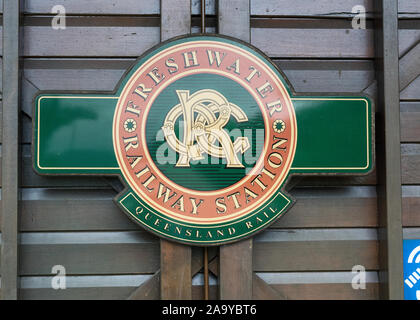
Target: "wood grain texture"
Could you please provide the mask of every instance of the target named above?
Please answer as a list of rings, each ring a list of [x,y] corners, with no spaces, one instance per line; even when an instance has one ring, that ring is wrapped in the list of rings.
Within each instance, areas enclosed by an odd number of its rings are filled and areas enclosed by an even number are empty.
[[[305,176],[301,178],[297,185],[301,187],[314,187],[337,186],[345,186],[343,185],[351,186],[372,186],[377,184],[377,174],[376,167],[374,167],[370,174],[359,176],[347,176],[343,175],[339,176]]]
[[[400,58],[399,62],[400,86],[400,92],[404,89],[414,80],[420,75],[420,41],[416,46],[408,51],[404,56]]]
[[[139,15],[144,14],[159,14],[160,0],[154,0],[143,1],[133,0],[126,0],[122,1],[116,0],[94,0],[84,1],[76,0],[78,1],[54,0],[46,0],[42,1],[32,0],[27,0],[25,4],[24,13],[51,14],[51,10],[54,6],[59,5],[64,6],[67,14],[97,14],[101,15],[110,14],[114,15],[117,14],[128,14],[130,15],[135,14]]]
[[[403,213],[402,219],[404,228],[405,227],[420,227],[420,214],[419,216],[420,208],[420,197],[409,197],[405,199],[404,198],[402,211]]]
[[[273,300],[284,299],[284,296],[280,294],[275,290],[268,284],[263,280],[254,272],[252,274],[252,299],[259,300]],[[214,258],[209,265],[209,269],[214,275],[219,276],[219,258]]]
[[[82,199],[74,198],[74,190],[48,191],[43,198],[30,199],[24,198],[22,202],[20,227],[22,231],[103,231],[136,230],[143,230],[139,226],[126,217],[113,202],[114,192],[105,189],[100,191],[107,195],[98,198],[95,190],[84,190],[86,196]],[[342,187],[316,188],[306,191],[306,188],[298,188],[292,191],[292,196],[297,200],[295,205],[283,217],[273,224],[271,228],[311,228],[334,227],[377,227],[377,208],[375,190],[369,187]],[[35,192],[27,189],[28,196]]]
[[[65,290],[55,290],[48,288],[26,288],[21,290],[21,299],[28,300],[106,300],[124,300],[133,291],[133,287],[120,286],[122,287],[92,287],[72,288],[68,288]],[[192,300],[203,300],[203,286],[195,285],[192,289]],[[217,288],[214,286],[210,286],[210,299],[217,299]]]
[[[160,279],[161,273],[160,268],[153,276],[133,291],[127,299],[130,300],[156,300],[160,298]],[[200,248],[196,247],[197,248],[192,248],[191,271],[191,276],[193,276],[201,270],[203,266],[203,256]],[[196,299],[198,294],[202,300],[202,292],[200,293],[197,289],[203,286],[196,286],[192,288],[193,299]],[[209,260],[214,259],[216,252],[215,248],[211,248],[209,251]],[[211,295],[215,289],[211,288]],[[215,298],[212,294],[211,298]]]
[[[192,288],[192,300],[205,300],[204,293],[204,286],[202,285],[194,285]],[[218,300],[218,286],[214,285],[210,285],[209,288],[209,292],[208,299],[211,300]]]
[[[218,12],[219,28],[218,30],[220,34],[232,36],[247,42],[250,42],[250,0],[219,0],[218,5]]]
[[[160,290],[161,299],[166,300],[180,300],[178,299],[189,300],[192,298],[192,283],[191,260],[191,247],[171,242],[161,239],[160,244],[160,269],[161,273]],[[191,23],[191,13],[190,9],[191,5],[191,0],[161,0],[161,25],[160,40],[163,41],[178,35],[190,33]]]
[[[401,111],[400,115],[401,137],[401,142],[420,142],[420,102],[401,102],[400,107],[400,111]]]
[[[283,17],[276,20],[287,20],[286,28],[253,28],[253,35],[267,39],[252,38],[260,42],[263,50],[283,59],[276,59],[276,63],[281,66],[297,92],[360,92],[375,78],[372,60],[372,28],[358,34],[351,32],[347,34],[342,22],[333,23],[329,17],[352,17],[352,5],[365,4],[370,13],[371,0],[347,1],[307,0],[251,0],[251,8],[252,20],[262,17]],[[36,54],[25,60],[25,76],[39,89],[78,90],[112,90],[125,70],[144,49],[159,42],[160,28],[156,26],[111,25],[71,26],[68,34],[47,32],[48,26],[29,24],[26,29],[35,28],[26,32],[34,38],[26,54]],[[343,196],[337,190],[343,186],[362,190],[367,185],[374,187],[376,183],[376,173],[367,177],[353,178],[309,178],[301,182],[301,186],[308,190],[307,195],[297,194],[298,203],[272,228],[376,227],[377,223],[377,207],[375,196]],[[27,199],[22,202],[22,231],[60,231],[141,230],[114,206],[111,199],[97,199],[92,195],[92,199]],[[91,260],[105,256],[105,262],[110,264],[108,269],[98,264],[86,270],[92,274],[107,272],[115,274],[145,270],[151,274],[159,268],[159,249],[155,242],[151,256],[154,264],[149,264],[147,255],[141,255],[142,248],[131,251],[132,256],[122,260],[133,267],[127,268],[112,264],[111,256],[127,248],[116,245],[111,253],[95,255],[96,247],[89,247],[79,260],[76,255],[80,245],[76,245],[74,250],[65,249],[64,259],[71,267],[79,263],[83,269]],[[377,298],[377,284],[368,284],[368,290],[354,290],[347,284],[303,284],[271,285],[270,288],[290,299],[328,299],[333,297],[347,299]],[[66,4],[67,13],[74,14],[115,15],[158,15],[160,0],[152,0],[145,3],[131,0],[119,1],[112,0],[88,1],[75,0]],[[351,248],[352,244],[338,241],[339,249],[333,249],[331,242],[319,241],[314,248],[315,269],[328,268],[328,261],[333,260],[333,267],[345,268],[355,261],[368,261],[373,269],[378,268],[372,262],[376,257],[370,245],[361,245],[359,250],[368,250],[370,257],[355,253]],[[22,162],[26,165],[24,177],[25,187],[65,188],[70,194],[74,188],[109,190],[109,186],[102,178],[86,177],[38,177],[32,171],[29,157]],[[101,298],[125,299],[134,291],[133,287],[69,288],[61,292],[45,289],[22,289],[22,298]],[[403,224],[409,226],[419,226],[420,196],[403,194]],[[405,112],[402,108],[401,117],[401,138],[402,142],[417,143],[416,111]],[[419,29],[400,29],[400,55],[404,54],[420,40]],[[292,26],[294,16],[307,17],[321,17],[327,21],[328,28],[305,27],[300,29]],[[40,249],[42,259],[52,256],[43,266],[39,265],[35,268],[45,275],[51,271],[49,264],[62,256],[60,246]],[[27,0],[27,12],[48,14],[52,6],[65,0],[43,1]],[[399,7],[400,17],[418,14],[419,0],[402,0]],[[401,95],[402,100],[420,100],[420,78],[410,84]],[[403,180],[416,175],[417,165],[413,165],[416,155],[407,155],[411,160],[407,159],[410,169],[404,171]],[[23,141],[30,144],[31,128],[29,118],[24,115]],[[294,264],[273,265],[269,262],[268,269],[295,271]],[[202,298],[202,286],[192,286],[192,298]],[[334,186],[322,195],[316,195],[321,186]],[[343,48],[351,46],[336,37],[343,37],[359,48]],[[311,263],[302,259],[303,269],[311,271]],[[210,291],[211,297],[217,297],[218,288],[211,286]],[[303,36],[301,46],[293,42],[293,37]],[[114,29],[113,39],[105,38],[109,28]],[[74,17],[74,24],[85,23],[87,19]],[[193,0],[192,11],[199,9],[199,1]],[[37,266],[36,257],[32,255],[29,263]],[[273,251],[269,250],[260,257],[270,257]],[[117,17],[121,23],[129,23],[126,18]],[[207,4],[214,7],[214,0],[208,0]],[[286,259],[296,257],[286,252]],[[65,49],[52,47],[54,42]],[[29,97],[30,87],[23,89]],[[287,246],[289,242],[281,242],[280,246]],[[340,250],[338,257],[330,258]],[[22,103],[30,106],[28,99]],[[330,51],[321,47],[328,45]],[[39,23],[32,19],[29,23]],[[301,254],[309,252],[302,249]]]
[[[22,186],[27,187],[48,187],[61,188],[65,187],[70,188],[109,188],[109,183],[103,177],[93,176],[46,176],[42,176],[35,173],[33,166],[32,157],[30,153],[30,145],[23,145],[22,148],[21,167],[22,175],[21,182]]]
[[[24,31],[24,56],[31,57],[138,57],[146,50],[159,43],[160,37],[160,27],[107,26],[77,27],[70,26],[63,30],[57,31],[48,26],[25,26]],[[352,29],[350,22],[347,28],[335,27],[332,19],[330,27],[327,22],[324,28],[300,28],[295,26],[289,27],[285,24],[283,28],[251,28],[251,43],[273,58],[333,58],[337,59],[374,58],[373,35],[373,29],[357,30]],[[420,40],[420,29],[399,29],[399,49],[400,55],[404,54]],[[296,24],[296,21],[290,20],[290,23]]]
[[[156,27],[116,27],[112,26],[106,27],[68,27],[64,30],[57,31],[50,27],[36,26],[33,26],[24,28],[24,56],[131,56],[135,57],[139,56],[146,50],[159,43],[160,35],[160,28]]]
[[[221,300],[231,300],[233,299],[248,300],[252,298],[253,282],[253,262],[252,258],[253,244],[252,238],[231,244],[220,246],[219,257],[219,296]],[[218,5],[219,34],[232,36],[246,42],[250,42],[250,0],[219,0]]]
[[[354,290],[349,283],[341,284],[342,283],[333,284],[292,284],[270,285],[271,289],[278,295],[284,297],[289,300],[374,300],[378,299],[378,285],[374,283],[368,283],[365,290]],[[29,300],[64,300],[77,298],[83,300],[109,300],[124,299],[133,290],[132,287],[89,287],[85,288],[68,288],[65,290],[57,290],[41,288],[28,288],[22,289],[21,298]],[[193,286],[192,293],[192,300],[203,300],[203,286]],[[210,299],[217,299],[217,287],[210,285]],[[276,295],[272,296],[266,296],[266,300],[277,300]],[[263,296],[258,296],[253,299],[258,299]]]
[[[134,60],[129,58],[125,59],[39,59],[29,58],[24,61],[24,70],[23,93],[22,110],[28,110],[31,114],[34,90],[64,90],[87,90],[112,91],[126,69],[130,67]],[[369,61],[343,60],[332,61],[324,60],[275,60],[276,64],[282,69],[297,92],[326,92],[330,91],[339,92],[360,92],[373,81],[374,77],[373,63]],[[32,133],[32,123],[25,113],[23,120],[23,131],[22,142],[30,144]]]
[[[191,1],[189,0],[176,1],[170,0],[161,0],[161,41],[164,41],[175,36],[191,33]]]
[[[255,273],[253,273],[253,299],[258,300],[287,300],[285,299],[297,300],[365,300],[378,299],[379,296],[378,283],[366,283],[366,289],[360,290],[355,290],[352,288],[350,283],[315,283],[294,283],[278,284],[264,281]],[[211,271],[216,275],[218,275],[218,259],[215,259],[209,266]]]
[[[401,166],[402,184],[420,184],[420,144],[403,144],[401,147]]]
[[[253,239],[248,239],[232,244],[220,246],[219,261],[219,295],[221,300],[248,300],[252,299],[253,285],[253,259],[252,255],[253,247]]]
[[[71,90],[90,90],[109,91],[113,90],[125,71],[135,60],[131,58],[107,59],[103,58],[91,59],[39,58],[25,58],[24,63],[24,75],[27,80],[41,90],[51,89],[58,90],[65,87]],[[373,62],[369,61],[345,60],[336,60],[332,61],[311,59],[307,60],[275,59],[274,61],[283,71],[297,92],[326,92],[330,90],[336,92],[360,92],[374,80]]]
[[[399,16],[402,17],[420,18],[420,3],[416,0],[398,0],[398,8]]]
[[[21,299],[26,300],[96,300],[122,300],[129,296],[133,290],[133,287],[86,287],[82,288],[68,288],[65,290],[56,290],[48,288],[29,288],[21,290]]]
[[[289,300],[377,300],[379,297],[379,287],[377,283],[366,283],[366,289],[362,290],[354,290],[350,283],[340,284],[329,283],[327,284],[322,283],[320,284],[287,284],[271,285],[272,288]]]
[[[402,101],[412,101],[414,102],[420,100],[420,77],[418,77],[418,78],[414,80],[401,92],[400,97]]]
[[[348,241],[344,240],[338,241],[327,241],[312,241],[264,242],[254,241],[254,271],[259,272],[272,272],[289,271],[293,270],[298,271],[344,271],[351,270],[355,264],[361,264],[368,270],[378,270],[378,245],[377,241],[366,241],[358,240]]]
[[[398,4],[393,0],[375,1],[379,15],[376,20],[377,28],[375,35],[378,88],[378,113],[376,125],[377,141],[379,140],[376,156],[377,160],[378,180],[379,235],[380,243],[379,259],[380,263],[380,277],[381,297],[385,299],[403,299],[402,228],[402,220],[401,183],[402,179],[401,174],[401,159],[399,105],[399,54],[397,45],[402,43],[399,39]]]
[[[315,1],[309,0],[251,0],[251,14],[256,15],[289,16],[306,16],[329,17],[352,17],[356,14],[352,10],[353,7],[358,6],[364,6],[368,17],[372,17],[374,12],[373,3],[371,0],[335,0],[337,1],[319,0]],[[415,0],[399,0],[399,7],[400,17],[416,17],[420,16],[420,4]]]
[[[294,206],[281,218],[274,223],[270,228],[317,228],[340,227],[376,227],[378,223],[377,220],[377,201],[375,193],[370,191],[372,189],[353,187],[332,187],[330,188],[323,188],[311,189],[307,193],[297,192],[301,189],[295,189],[292,193],[296,200]],[[352,193],[359,190],[360,192]]]
[[[262,50],[271,57],[303,57],[358,58],[364,58],[373,57],[373,34],[372,30],[367,29],[362,32],[352,29],[350,24],[348,29],[292,29],[288,28],[278,29],[254,28],[251,31],[251,43]]]
[[[150,243],[117,243],[95,244],[55,244],[33,245],[23,245],[21,250],[20,275],[51,275],[51,268],[55,265],[60,264],[66,267],[66,271],[67,275],[87,274],[132,274],[153,273],[159,269],[159,242],[155,241]]]
[[[258,300],[285,300],[286,296],[273,288],[273,287],[268,284],[257,275],[254,272],[253,277],[253,299]]]
[[[20,62],[20,44],[22,40],[19,26],[21,5],[20,1],[8,1],[3,3],[3,32],[2,36],[3,50],[2,78],[3,84],[2,141],[2,164],[1,162],[2,175],[1,179],[2,183],[2,199],[1,203],[2,209],[2,213],[1,218],[2,222],[1,247],[1,266],[2,272],[1,277],[2,295],[2,299],[7,300],[14,300],[18,299],[19,282],[18,276],[19,260],[19,222],[18,220],[19,212],[20,164],[19,130],[20,126],[20,72],[19,68]]]
[[[403,215],[402,218],[404,227],[420,227],[420,186],[403,186],[402,191],[403,196],[402,211]]]
[[[352,8],[357,5],[364,5],[369,17],[373,11],[371,0],[337,0],[333,2],[326,0],[319,0],[315,2],[312,0],[251,0],[251,15],[288,16],[308,16],[331,17],[353,17]],[[138,14],[159,14],[159,0],[149,0],[145,2],[140,2],[136,0],[126,0],[122,1],[114,0],[92,0],[85,2],[81,0],[69,2],[65,0],[49,0],[43,1],[31,0],[27,0],[23,11],[28,14],[50,14],[51,10],[54,5],[65,5],[66,13],[71,14],[95,14],[104,15],[108,14],[115,15],[125,14],[129,15],[135,12]],[[399,0],[399,17],[420,17],[420,6],[417,0]],[[207,14],[215,14],[216,0],[207,0]],[[200,0],[193,0],[191,7],[193,14],[199,14]]]
[[[160,285],[161,291],[161,299],[166,300],[191,300],[192,296],[191,285],[192,287],[191,280],[192,275],[191,270],[191,247],[166,241],[167,240],[160,240],[161,248],[160,246],[161,255],[161,281]]]
[[[158,270],[153,276],[135,290],[128,296],[127,300],[156,300],[160,298],[160,280],[161,282],[160,275],[160,270]]]

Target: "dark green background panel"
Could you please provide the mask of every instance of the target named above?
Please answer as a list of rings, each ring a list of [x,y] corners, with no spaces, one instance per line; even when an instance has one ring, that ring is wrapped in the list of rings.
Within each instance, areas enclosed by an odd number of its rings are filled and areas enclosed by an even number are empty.
[[[113,152],[112,133],[112,122],[117,98],[110,96],[71,95],[65,96],[44,95],[36,98],[36,119],[34,136],[36,142],[34,147],[35,154],[38,154],[39,159],[36,163],[37,171],[48,173],[106,173],[119,172],[117,163]]]
[[[67,95],[68,99],[48,94],[38,96],[36,103],[36,112],[34,136],[34,151],[35,159],[39,156],[41,167],[35,163],[35,167],[39,173],[74,174],[90,173],[95,174],[118,173],[117,164],[114,153],[112,139],[112,121],[117,98],[111,96]],[[372,130],[371,103],[367,98],[347,97],[294,97],[293,101],[296,111],[298,130],[298,140],[295,158],[292,168],[292,172],[299,173],[365,173],[371,170],[372,164]],[[41,98],[39,115],[37,107]],[[37,121],[40,115],[39,130]],[[39,155],[36,150],[39,142]],[[38,142],[38,130],[40,131]]]
[[[346,97],[300,97],[292,99],[296,113],[298,129],[298,139],[296,153],[292,168],[293,172],[313,173],[318,172],[338,172],[361,173],[368,172],[372,166],[372,141],[371,137],[372,123],[370,102],[366,98]]]

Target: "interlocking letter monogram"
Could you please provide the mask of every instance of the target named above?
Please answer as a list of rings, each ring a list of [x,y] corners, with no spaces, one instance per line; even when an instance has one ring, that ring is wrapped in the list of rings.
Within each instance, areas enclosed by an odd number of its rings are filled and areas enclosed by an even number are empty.
[[[227,167],[235,167],[239,168],[244,167],[238,158],[237,153],[241,151],[242,155],[250,146],[248,138],[244,137],[238,137],[233,143],[228,133],[223,128],[229,121],[231,115],[239,122],[249,121],[246,115],[237,105],[228,102],[224,96],[215,90],[205,89],[190,95],[189,90],[176,90],[180,103],[174,106],[169,112],[165,119],[164,126],[162,127],[166,140],[171,148],[180,154],[176,167],[190,167],[190,160],[198,160],[203,159],[204,152],[214,157],[226,159]],[[181,142],[177,137],[174,130],[176,121],[182,115],[184,120],[183,141]],[[218,141],[218,145],[214,144]]]

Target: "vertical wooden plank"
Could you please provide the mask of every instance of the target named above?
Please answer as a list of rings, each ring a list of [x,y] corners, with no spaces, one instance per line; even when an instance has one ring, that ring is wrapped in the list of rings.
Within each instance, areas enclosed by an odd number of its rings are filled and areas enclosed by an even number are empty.
[[[161,299],[181,299],[190,300],[192,296],[191,251],[191,247],[166,241],[161,239]],[[161,0],[161,42],[178,35],[187,34],[191,33],[191,0]]]
[[[252,239],[248,239],[236,243],[220,246],[219,263],[219,296],[221,300],[252,300],[253,276],[252,255],[253,243]]]
[[[171,242],[162,239],[160,243],[161,247],[161,299],[165,300],[172,299],[176,300],[180,299],[185,300],[191,300],[192,296],[192,284],[191,261],[191,247]]]
[[[248,239],[233,244],[221,246],[220,249],[219,282],[219,295],[221,300],[230,299],[252,299],[252,281],[253,277],[252,262],[252,239]],[[235,37],[250,43],[250,0],[219,0],[218,6],[219,24],[219,33]]]
[[[191,0],[161,0],[161,41],[164,41],[170,38],[180,35],[187,34],[191,33]]]
[[[18,219],[19,169],[20,165],[19,160],[19,64],[19,29],[20,1],[3,1],[3,102],[2,135],[3,139],[2,152],[2,233],[1,256],[1,269],[2,299],[13,300],[18,299]]]
[[[220,34],[229,35],[250,43],[250,0],[219,0],[218,7],[218,30]]]
[[[378,81],[377,132],[378,203],[379,215],[379,232],[380,248],[379,252],[380,270],[379,274],[381,299],[403,299],[402,228],[401,213],[402,209],[401,190],[401,166],[400,133],[399,86],[399,63],[398,40],[398,3],[394,0],[376,0],[376,28],[375,33],[376,43],[376,67]]]

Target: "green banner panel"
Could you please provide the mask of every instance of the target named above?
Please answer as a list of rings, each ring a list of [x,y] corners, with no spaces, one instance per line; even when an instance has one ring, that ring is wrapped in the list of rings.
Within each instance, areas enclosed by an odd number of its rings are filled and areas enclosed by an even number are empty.
[[[36,169],[39,173],[72,174],[106,174],[119,172],[112,141],[112,121],[118,97],[112,96],[79,95],[71,94],[67,96],[49,94],[38,96],[36,100],[35,125],[35,147]],[[372,164],[372,134],[371,129],[372,115],[370,99],[359,97],[296,97],[292,98],[296,113],[298,132],[298,141],[295,158],[291,169],[292,173],[364,173],[370,171]]]

